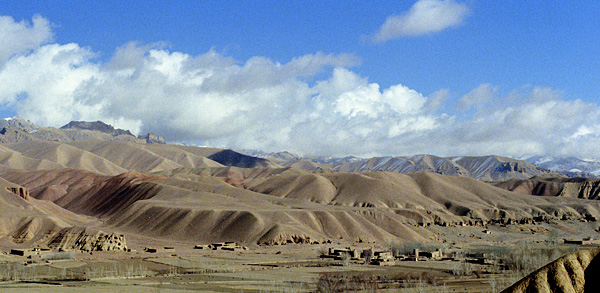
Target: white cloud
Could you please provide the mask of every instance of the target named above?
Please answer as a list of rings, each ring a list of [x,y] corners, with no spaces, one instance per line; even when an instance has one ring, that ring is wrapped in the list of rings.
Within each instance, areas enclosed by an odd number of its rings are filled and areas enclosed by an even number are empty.
[[[479,108],[490,104],[490,101],[492,101],[498,90],[498,88],[486,83],[487,84],[482,84],[465,95],[458,100],[457,106],[458,110],[463,111],[467,110],[473,107]]]
[[[373,42],[381,43],[393,39],[409,36],[418,36],[438,32],[451,27],[461,25],[470,12],[469,8],[465,5],[451,0],[419,0],[411,7],[409,11],[403,14],[388,17],[384,23],[372,38]]]
[[[448,129],[449,136],[456,138],[454,142],[446,141],[439,145],[454,145],[458,146],[449,148],[450,152],[465,154],[499,154],[511,156],[517,156],[528,153],[542,155],[548,154],[555,155],[571,155],[575,156],[600,158],[600,152],[589,146],[600,139],[600,112],[600,108],[597,104],[584,102],[580,100],[567,100],[559,95],[559,91],[547,88],[534,87],[526,91],[522,90],[519,96],[513,97],[510,105],[498,105],[480,109],[470,118],[456,123]],[[497,96],[501,100],[509,100],[509,97]]]
[[[441,155],[480,155],[493,154],[513,156],[528,154],[572,155],[590,158],[600,158],[597,148],[600,139],[600,108],[598,104],[565,99],[561,91],[551,88],[526,86],[503,95],[498,87],[484,83],[467,93],[456,102],[457,113],[450,112],[450,90],[442,89],[428,97],[402,84],[384,88],[348,68],[361,61],[354,55],[316,53],[297,57],[286,63],[279,63],[265,57],[257,56],[241,62],[212,50],[197,56],[167,50],[161,44],[141,45],[131,43],[116,49],[112,59],[104,64],[94,60],[94,52],[74,44],[47,44],[9,55],[0,70],[0,105],[16,111],[18,115],[42,125],[59,127],[73,120],[101,120],[136,133],[154,132],[173,142],[187,142],[213,146],[329,155],[406,155],[422,153]]]
[[[49,21],[40,16],[37,15],[32,18],[32,24],[24,20],[20,22],[16,22],[11,16],[0,16],[0,39],[2,43],[0,46],[0,66],[12,55],[24,53],[52,40],[52,34]]]
[[[0,101],[11,106],[23,117],[33,117],[42,124],[54,125],[65,121],[67,115],[73,118],[88,117],[97,111],[103,106],[99,103],[90,103],[87,99],[87,93],[78,93],[82,84],[99,75],[99,67],[87,60],[93,54],[75,44],[60,45],[52,44],[37,48],[31,54],[13,57],[6,62],[0,73],[0,80],[6,81],[0,84]]]
[[[300,152],[334,152],[340,147],[350,153],[364,152],[363,141],[372,140],[372,147],[384,149],[376,146],[380,140],[396,135],[434,128],[436,118],[423,113],[427,98],[403,85],[397,85],[384,89],[346,68],[359,62],[357,57],[347,54],[338,55],[319,53],[297,57],[282,65],[264,57],[254,57],[241,64],[212,50],[198,57],[149,46],[145,47],[131,43],[117,49],[111,61],[105,64],[94,63],[92,52],[75,44],[41,46],[29,54],[11,58],[0,73],[0,78],[9,82],[0,86],[0,101],[15,108],[19,116],[26,117],[42,125],[61,126],[71,120],[103,120],[134,132],[154,131],[173,141],[182,141],[242,148],[256,148],[272,150],[288,149]],[[329,78],[312,83],[304,80],[333,67]]]

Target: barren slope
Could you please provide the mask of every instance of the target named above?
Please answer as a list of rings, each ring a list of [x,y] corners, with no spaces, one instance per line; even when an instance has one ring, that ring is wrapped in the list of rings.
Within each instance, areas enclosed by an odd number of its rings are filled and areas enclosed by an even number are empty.
[[[48,161],[57,165],[63,168],[73,168],[86,170],[99,173],[115,175],[126,171],[127,170],[117,165],[102,157],[66,144],[55,142],[36,140],[17,143],[4,144],[2,146],[10,149],[20,154],[33,160],[39,160],[41,164],[33,169],[44,169],[47,167],[41,165],[43,161]],[[10,168],[32,170],[28,168],[18,168],[21,167],[32,167],[30,166],[20,166],[6,165]]]
[[[46,159],[41,159],[29,157],[22,154],[20,152],[7,147],[7,145],[0,145],[0,163],[5,169],[26,170],[49,169],[58,169],[64,167],[59,164]]]
[[[29,197],[27,189],[19,185],[0,179],[0,245],[4,247],[14,247],[20,245],[28,245],[39,240],[46,235],[63,228],[74,226],[92,226],[97,224],[95,220],[91,218],[78,215],[64,209],[51,202],[39,200]]]
[[[182,168],[221,167],[222,165],[196,153],[202,153],[201,147],[180,148],[172,145],[156,144],[146,144],[114,140],[85,140],[71,141],[67,143],[41,140],[30,140],[13,143],[0,144],[0,166],[2,170],[20,170],[27,171],[47,169],[59,169],[66,168],[79,169],[109,175],[115,175],[130,171],[134,171],[146,173]]]
[[[13,173],[4,177],[32,188],[32,196],[49,199],[72,211],[102,218],[108,224],[118,228],[147,236],[198,242],[225,241],[229,240],[250,243],[271,243],[339,240],[350,241],[426,241],[437,238],[433,233],[421,227],[429,225],[482,225],[488,222],[510,223],[535,220],[600,218],[599,202],[561,197],[535,197],[513,193],[473,179],[429,173],[405,174],[380,172],[364,173],[312,173],[291,168],[258,168],[248,169],[229,167],[214,168],[192,169],[181,168],[161,172],[159,176],[150,176],[137,173],[127,173],[112,177],[69,170],[46,172]]]

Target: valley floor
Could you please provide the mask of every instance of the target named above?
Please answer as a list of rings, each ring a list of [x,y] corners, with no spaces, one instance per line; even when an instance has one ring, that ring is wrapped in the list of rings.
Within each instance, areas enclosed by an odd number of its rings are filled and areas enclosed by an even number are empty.
[[[410,246],[425,249],[429,244],[360,243],[294,244],[267,246],[251,245],[248,250],[232,251],[194,249],[194,243],[159,240],[126,233],[130,252],[55,252],[42,258],[10,255],[8,248],[0,257],[0,290],[9,292],[26,290],[30,292],[65,291],[154,291],[165,292],[187,290],[197,290],[207,292],[315,292],[335,292],[341,290],[426,292],[499,292],[532,271],[568,252],[580,249],[589,249],[596,246],[563,244],[563,239],[595,238],[598,234],[595,223],[561,221],[553,224],[519,225],[479,227],[426,227],[438,235],[441,242],[434,245],[448,251],[458,251],[464,253],[484,253],[489,259],[498,261],[488,265],[471,263],[460,260],[426,261],[400,261],[390,267],[363,264],[357,261],[344,261],[319,258],[329,247],[340,248],[349,246],[356,249],[371,248],[386,250]],[[166,247],[173,247],[153,253],[145,251],[145,247]]]

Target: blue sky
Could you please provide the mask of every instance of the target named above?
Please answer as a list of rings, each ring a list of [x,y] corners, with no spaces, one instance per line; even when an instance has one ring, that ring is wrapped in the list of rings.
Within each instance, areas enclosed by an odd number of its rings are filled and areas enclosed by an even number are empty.
[[[477,1],[424,0],[418,1],[375,1],[365,6],[364,1],[204,1],[113,1],[6,1],[0,7],[0,33],[11,45],[0,45],[0,75],[7,85],[0,89],[1,114],[22,116],[42,125],[59,126],[73,119],[101,119],[138,132],[155,131],[169,140],[226,147],[263,149],[268,151],[287,150],[305,154],[360,155],[404,155],[430,153],[441,155],[494,154],[514,156],[526,154],[572,155],[600,158],[594,144],[600,141],[600,57],[600,5],[593,1]],[[59,56],[70,60],[61,66],[47,60]],[[14,35],[31,36],[28,44]],[[44,82],[57,87],[43,91]],[[168,104],[179,100],[181,108]]]

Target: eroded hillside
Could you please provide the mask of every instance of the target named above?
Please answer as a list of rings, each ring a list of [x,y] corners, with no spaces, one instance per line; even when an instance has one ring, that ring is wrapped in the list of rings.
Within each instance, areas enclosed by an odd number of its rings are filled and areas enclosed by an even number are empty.
[[[115,176],[109,176],[70,169],[49,171],[13,172],[3,175],[6,179],[30,188],[31,197],[48,200],[72,212],[102,219],[108,225],[117,229],[154,237],[199,242],[224,241],[265,244],[292,242],[363,241],[385,242],[396,241],[444,241],[426,228],[430,226],[450,226],[529,223],[563,220],[600,220],[600,203],[583,199],[550,196],[538,197],[513,193],[474,179],[430,173],[402,174],[387,172],[348,173],[311,172],[290,168],[256,168],[216,167],[212,168],[189,169],[181,168],[149,175],[130,172]]]
[[[365,161],[355,158],[317,163],[305,161],[290,154],[277,157],[278,165],[267,159],[244,155],[230,150],[202,147],[149,143],[126,132],[98,123],[75,123],[63,129],[33,127],[13,123],[5,127],[4,143],[0,145],[1,177],[30,191],[31,200],[53,206],[61,223],[57,228],[76,226],[62,219],[63,215],[101,220],[105,228],[159,238],[198,242],[227,241],[266,244],[291,242],[368,241],[383,243],[393,241],[446,241],[428,227],[548,222],[563,220],[595,221],[600,218],[600,206],[595,200],[597,192],[592,181],[559,180],[537,183],[530,181],[513,181],[495,186],[469,177],[489,180],[510,177],[520,178],[547,171],[526,162],[496,156],[443,158],[431,156],[373,158]],[[307,168],[279,167],[293,161],[293,165]],[[9,234],[20,228],[13,225]]]

